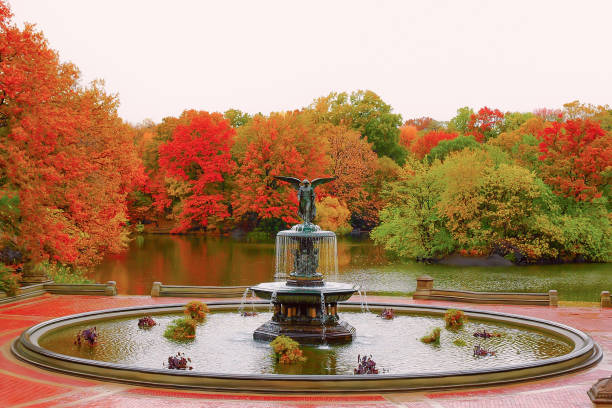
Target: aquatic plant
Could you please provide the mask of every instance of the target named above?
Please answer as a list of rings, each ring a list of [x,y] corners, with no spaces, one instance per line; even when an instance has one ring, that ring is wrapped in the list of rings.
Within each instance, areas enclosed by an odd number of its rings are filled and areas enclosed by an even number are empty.
[[[245,311],[241,313],[241,316],[246,317],[253,317],[258,315],[258,313],[254,311],[251,312]]]
[[[191,363],[191,359],[186,357],[183,353],[178,352],[175,356],[169,356],[167,362],[167,369],[187,370],[186,369],[192,370],[194,368],[187,363]]]
[[[381,313],[379,316],[380,317],[387,320],[390,320],[394,318],[394,310],[391,308],[385,308]]]
[[[191,301],[185,305],[184,313],[188,315],[193,319],[200,322],[205,318],[209,310],[206,304],[202,302],[198,301]]]
[[[183,317],[174,320],[169,324],[164,333],[164,337],[173,340],[178,341],[182,341],[191,340],[195,338],[195,333],[197,322],[193,319],[187,317]]]
[[[149,328],[154,326],[157,324],[153,319],[151,316],[147,316],[140,318],[138,321],[138,327],[141,328]]]
[[[482,331],[477,331],[472,335],[475,337],[485,338],[496,337],[501,337],[502,335],[501,333],[497,332],[487,332],[486,329],[482,329]]]
[[[74,341],[74,344],[80,347],[83,341],[88,342],[89,346],[93,346],[97,344],[98,334],[97,329],[94,325],[94,327],[84,330],[78,332]]]
[[[467,344],[464,340],[459,338],[460,339],[455,339],[453,342],[453,344],[457,346],[462,347],[466,346]]]
[[[302,362],[306,361],[306,357],[303,356],[302,351],[299,347],[299,343],[292,339],[286,336],[282,335],[275,338],[270,344],[274,353],[275,360],[282,364],[291,364],[297,362]]]
[[[475,357],[488,356],[494,356],[496,351],[488,350],[484,348],[483,348],[479,345],[475,345],[473,350],[473,354]]]
[[[421,337],[420,341],[424,343],[429,344],[439,345],[440,343],[440,338],[441,330],[439,327],[435,327],[429,334],[422,337]]]
[[[359,365],[354,370],[354,374],[378,374],[379,370],[376,367],[376,362],[373,360],[371,355],[367,356],[365,354],[362,358],[359,354],[357,360]]]
[[[455,329],[462,327],[465,322],[467,321],[467,317],[465,315],[463,311],[455,309],[448,309],[445,314],[445,320],[446,328]]]

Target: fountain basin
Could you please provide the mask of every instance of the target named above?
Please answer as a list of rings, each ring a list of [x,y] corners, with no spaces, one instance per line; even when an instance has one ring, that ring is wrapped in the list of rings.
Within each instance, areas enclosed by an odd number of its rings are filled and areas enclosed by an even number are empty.
[[[588,335],[570,327],[552,322],[521,316],[463,309],[471,321],[507,325],[522,330],[540,333],[568,344],[570,351],[565,354],[534,361],[516,362],[499,365],[488,365],[495,360],[481,360],[469,368],[451,362],[442,369],[437,369],[434,357],[441,352],[433,349],[433,354],[423,356],[426,360],[431,359],[431,370],[419,371],[410,368],[377,375],[316,375],[260,374],[260,370],[255,369],[245,372],[239,364],[227,368],[237,371],[207,370],[206,366],[196,366],[194,371],[180,371],[163,369],[157,360],[154,368],[131,362],[118,363],[74,356],[56,352],[41,346],[40,340],[58,331],[76,328],[80,325],[100,325],[112,319],[137,318],[146,315],[161,316],[168,313],[182,313],[183,304],[105,310],[68,316],[41,323],[26,330],[12,345],[12,351],[18,358],[41,367],[76,375],[129,383],[180,388],[273,392],[333,392],[400,391],[494,384],[533,379],[562,374],[585,368],[598,362],[602,355],[601,350]],[[406,313],[417,316],[431,316],[439,319],[447,311],[445,307],[382,303],[369,305],[373,310],[391,307],[398,313]],[[235,311],[239,302],[211,302],[208,307],[213,311]],[[360,305],[356,303],[340,305],[343,312],[360,309]],[[398,332],[396,341],[401,343],[409,336],[419,334]],[[361,352],[376,355],[383,351],[370,348]],[[394,320],[380,323],[393,331]],[[242,328],[245,342],[252,329]],[[260,310],[267,310],[268,302],[255,305]],[[259,347],[268,347],[263,343],[252,342]],[[347,346],[342,346],[338,351],[345,350]],[[203,355],[204,362],[209,355]]]

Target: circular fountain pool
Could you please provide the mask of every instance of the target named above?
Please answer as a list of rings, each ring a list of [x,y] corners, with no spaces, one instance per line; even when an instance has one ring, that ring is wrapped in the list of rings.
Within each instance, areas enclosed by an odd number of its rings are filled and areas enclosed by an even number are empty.
[[[177,343],[163,337],[163,331],[171,320],[182,315],[182,305],[161,306],[108,310],[64,317],[39,324],[25,331],[12,347],[18,357],[38,365],[75,374],[120,381],[181,387],[271,391],[356,391],[405,390],[507,382],[558,374],[578,369],[597,362],[601,357],[600,350],[590,337],[575,329],[555,323],[513,315],[467,310],[468,323],[460,330],[442,330],[440,346],[424,344],[418,339],[435,327],[444,327],[444,308],[432,306],[402,305],[371,305],[372,312],[361,313],[359,304],[342,304],[342,318],[360,330],[352,343],[341,345],[302,346],[308,362],[286,366],[275,364],[268,343],[252,340],[253,330],[270,318],[267,304],[258,303],[258,316],[242,317],[236,311],[237,303],[213,302],[208,304],[212,312],[197,329],[196,339],[188,343]],[[382,373],[377,375],[352,375],[359,354],[372,355]],[[73,344],[76,332],[95,325],[100,334],[98,344],[93,347]],[[193,371],[168,370],[163,367],[169,356],[182,352],[192,360]],[[145,315],[152,315],[158,324],[150,329],[138,329],[137,319]],[[393,307],[397,315],[393,320],[383,320],[375,313],[383,307]],[[494,356],[475,357],[472,350],[476,344],[496,352]],[[475,338],[472,333],[483,330],[502,334],[488,339]]]

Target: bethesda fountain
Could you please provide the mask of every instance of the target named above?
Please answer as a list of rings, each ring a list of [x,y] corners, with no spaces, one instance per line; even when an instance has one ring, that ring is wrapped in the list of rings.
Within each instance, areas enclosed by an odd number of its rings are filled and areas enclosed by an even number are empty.
[[[350,342],[355,335],[355,329],[339,318],[337,303],[349,299],[357,290],[352,284],[323,281],[323,274],[337,270],[336,237],[334,232],[321,230],[313,221],[316,215],[315,196],[314,188],[318,185],[334,180],[336,178],[318,178],[311,181],[306,179],[301,181],[294,177],[274,176],[279,180],[288,182],[297,189],[298,203],[298,216],[303,220],[302,224],[295,225],[291,229],[278,232],[276,239],[276,276],[280,278],[287,277],[286,281],[280,281],[261,283],[251,288],[258,297],[270,300],[273,313],[271,319],[256,329],[253,335],[256,340],[270,341],[280,335],[286,335],[300,342],[309,344]]]
[[[402,391],[502,384],[564,374],[591,366],[602,359],[602,350],[587,334],[559,323],[493,311],[462,309],[469,318],[462,329],[444,330],[439,346],[426,344],[427,333],[444,325],[447,306],[388,301],[369,304],[375,312],[383,312],[393,307],[395,318],[383,319],[354,302],[340,304],[344,318],[359,328],[360,336],[356,339],[354,326],[340,319],[338,302],[348,300],[358,289],[350,284],[324,281],[323,276],[332,276],[337,269],[336,235],[313,224],[316,213],[314,188],[334,178],[321,178],[310,181],[289,177],[275,177],[291,184],[298,190],[298,214],[304,222],[278,234],[276,240],[276,275],[279,280],[256,285],[249,288],[258,296],[269,301],[252,301],[253,312],[249,314],[236,313],[236,307],[243,305],[235,301],[208,301],[212,313],[195,329],[199,334],[183,343],[164,338],[164,332],[175,319],[184,316],[185,303],[152,305],[94,311],[60,317],[39,323],[23,332],[11,347],[12,352],[23,361],[66,374],[144,385],[216,390],[276,392],[329,392]],[[269,345],[261,340],[272,340],[279,335],[286,335],[306,345],[307,360],[295,365],[272,364]],[[355,375],[354,361],[369,352],[385,370],[376,375]],[[175,370],[163,365],[176,352],[190,355],[194,371]],[[92,329],[100,333],[99,346],[75,343],[75,336]],[[602,381],[590,391],[594,401],[604,401],[610,390],[610,381]],[[155,319],[156,325],[143,329],[137,324],[143,316]],[[495,348],[495,355],[476,354],[482,347]],[[487,340],[480,335],[484,330],[498,335]]]

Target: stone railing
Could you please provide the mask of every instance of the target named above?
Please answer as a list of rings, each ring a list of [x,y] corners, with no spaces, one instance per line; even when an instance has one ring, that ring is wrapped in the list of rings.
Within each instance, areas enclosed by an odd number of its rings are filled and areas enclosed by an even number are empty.
[[[556,290],[551,290],[547,293],[523,293],[501,292],[480,292],[456,290],[449,290],[433,289],[434,280],[428,275],[417,277],[417,289],[413,296],[414,299],[428,300],[438,300],[473,303],[488,303],[530,305],[551,306],[558,306],[558,295]]]
[[[160,282],[153,282],[151,293],[151,297],[193,297],[216,298],[228,298],[241,297],[249,286],[193,286],[171,285],[164,285]]]
[[[109,296],[113,296],[117,295],[116,281],[109,281],[104,284],[60,284],[51,282],[41,283],[20,287],[14,296],[7,296],[5,292],[0,291],[0,304],[13,302],[14,301],[41,295],[46,293],[59,294],[92,295]]]

